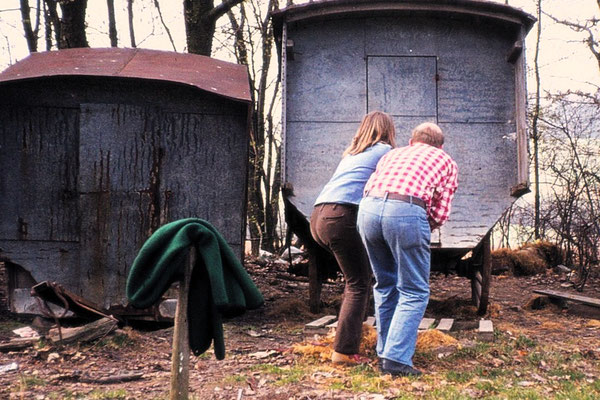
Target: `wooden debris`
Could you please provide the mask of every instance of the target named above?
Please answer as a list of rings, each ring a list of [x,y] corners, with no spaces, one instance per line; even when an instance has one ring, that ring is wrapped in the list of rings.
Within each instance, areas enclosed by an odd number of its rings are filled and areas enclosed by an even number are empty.
[[[441,319],[437,327],[435,328],[439,330],[439,331],[448,332],[451,330],[454,322],[454,319],[443,318],[445,319]]]
[[[39,341],[39,337],[37,338],[16,338],[6,343],[0,343],[0,352],[18,351],[32,346]]]
[[[73,371],[72,373],[62,374],[56,375],[52,377],[52,380],[57,381],[66,381],[87,383],[100,384],[109,384],[126,382],[138,380],[142,378],[144,374],[140,372],[129,372],[110,376],[96,377],[85,375],[78,371]]]
[[[310,334],[327,334],[329,330],[328,324],[329,325],[336,320],[336,316],[332,315],[327,315],[320,318],[305,325],[305,333]]]
[[[479,323],[478,336],[480,340],[485,341],[493,341],[494,339],[494,335],[493,324],[491,320],[480,320]]]
[[[419,330],[425,330],[431,328],[431,326],[435,323],[435,319],[431,318],[423,318],[420,323],[418,327]]]
[[[600,299],[593,298],[562,292],[551,290],[533,290],[533,292],[555,298],[558,298],[566,300],[578,302],[584,304],[595,307],[600,307]]]
[[[118,320],[111,318],[103,318],[80,327],[72,328],[62,328],[62,342],[57,328],[54,328],[49,331],[48,338],[54,343],[69,344],[79,342],[88,342],[105,336],[117,328]]]

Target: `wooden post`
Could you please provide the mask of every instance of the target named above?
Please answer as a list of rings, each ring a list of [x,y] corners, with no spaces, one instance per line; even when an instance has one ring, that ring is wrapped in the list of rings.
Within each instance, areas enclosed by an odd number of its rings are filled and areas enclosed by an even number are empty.
[[[186,263],[183,278],[180,283],[174,325],[172,352],[171,385],[170,396],[170,400],[187,400],[189,388],[189,358],[190,354],[189,341],[189,328],[187,311],[188,307],[188,295],[192,270],[196,260],[196,247],[192,246],[189,252],[188,259]]]

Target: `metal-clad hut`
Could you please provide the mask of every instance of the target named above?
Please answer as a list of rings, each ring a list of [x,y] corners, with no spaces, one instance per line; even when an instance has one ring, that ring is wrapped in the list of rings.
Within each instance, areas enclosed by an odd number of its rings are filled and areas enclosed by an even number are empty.
[[[104,307],[124,303],[128,269],[142,244],[160,225],[180,218],[197,217],[208,220],[220,231],[236,253],[242,256],[244,235],[250,95],[246,67],[196,55],[136,49],[75,49],[33,54],[0,73],[0,251],[0,260],[7,264],[9,293],[13,309],[18,308],[19,298],[34,281],[56,281],[70,291]]]
[[[461,257],[479,245],[502,214],[519,196],[528,191],[528,160],[525,106],[526,96],[523,41],[536,19],[520,10],[503,4],[479,0],[324,0],[295,5],[276,12],[272,15],[280,50],[284,111],[283,177],[290,204],[306,217],[310,215],[315,198],[332,174],[363,115],[371,110],[382,110],[392,115],[396,123],[398,145],[406,145],[412,129],[421,122],[430,121],[438,123],[446,134],[445,150],[458,162],[460,187],[456,195],[450,221],[431,236],[437,267],[457,266]],[[471,269],[465,273],[473,278],[477,272]]]

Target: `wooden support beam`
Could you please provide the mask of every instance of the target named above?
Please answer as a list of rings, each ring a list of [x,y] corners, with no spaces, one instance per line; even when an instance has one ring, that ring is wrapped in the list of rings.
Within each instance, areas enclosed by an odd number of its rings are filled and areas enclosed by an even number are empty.
[[[187,400],[189,392],[189,358],[190,354],[189,339],[189,324],[187,312],[188,306],[188,296],[192,271],[196,261],[196,247],[192,246],[190,249],[183,276],[179,286],[178,299],[175,316],[174,327],[172,351],[171,385],[170,394],[170,400]]]

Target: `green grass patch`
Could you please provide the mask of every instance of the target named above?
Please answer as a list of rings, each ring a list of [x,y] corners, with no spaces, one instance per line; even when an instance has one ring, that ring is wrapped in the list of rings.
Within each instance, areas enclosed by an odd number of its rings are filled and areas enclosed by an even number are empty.
[[[98,341],[97,346],[101,347],[105,347],[113,349],[119,349],[132,346],[136,343],[130,336],[124,333],[118,333],[105,338]]]
[[[21,375],[19,379],[19,391],[23,392],[31,389],[35,387],[46,386],[46,381],[38,376],[28,375]]]
[[[336,390],[349,390],[353,392],[364,392],[377,393],[384,390],[390,386],[389,381],[382,379],[382,375],[377,371],[374,370],[371,366],[365,365],[360,365],[352,368],[350,370],[347,378],[343,380],[336,379],[331,383],[330,388]]]
[[[106,390],[96,389],[86,395],[85,399],[96,400],[119,400],[127,398],[127,393],[125,389]]]
[[[537,344],[534,340],[524,335],[519,335],[516,339],[514,345],[517,349],[522,350],[527,350],[532,348],[536,346]]]
[[[226,377],[223,381],[223,382],[227,384],[231,384],[242,383],[247,381],[247,376],[242,374],[237,374],[235,375],[230,375]]]
[[[581,380],[585,378],[585,374],[579,371],[573,369],[567,368],[557,367],[559,368],[554,368],[548,371],[548,375],[551,376],[564,377],[564,379],[572,380],[577,381]]]
[[[453,354],[449,355],[446,359],[451,361],[455,361],[461,359],[471,358],[475,359],[490,352],[491,346],[489,343],[478,343],[473,346],[469,347],[464,347],[454,352]]]
[[[458,383],[464,383],[468,382],[474,378],[474,376],[475,376],[473,372],[465,371],[458,371],[452,370],[447,372],[446,371],[445,377],[447,381]]]
[[[600,380],[596,379],[592,384],[582,384],[579,382],[573,382],[567,381],[561,383],[561,388],[556,393],[554,397],[557,400],[596,400],[600,398]]]
[[[283,367],[276,366],[271,364],[263,364],[255,366],[249,368],[254,371],[261,371],[274,377],[276,385],[283,385],[295,383],[299,382],[303,379],[306,374],[305,369],[297,366],[287,368]]]

